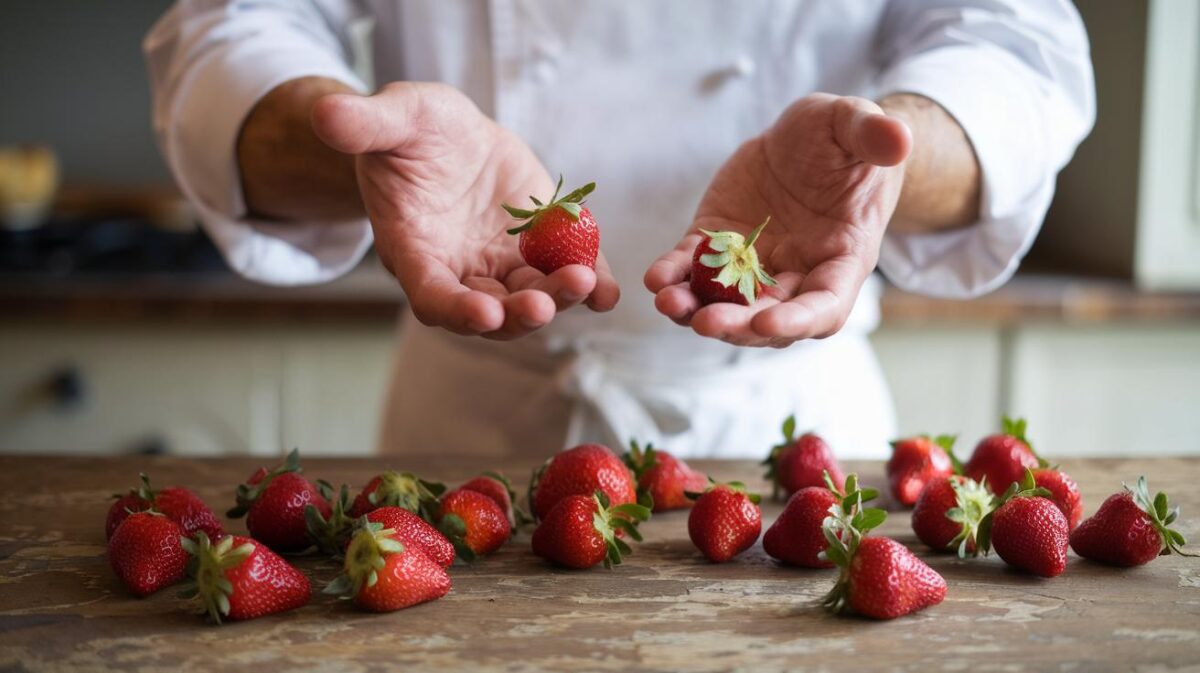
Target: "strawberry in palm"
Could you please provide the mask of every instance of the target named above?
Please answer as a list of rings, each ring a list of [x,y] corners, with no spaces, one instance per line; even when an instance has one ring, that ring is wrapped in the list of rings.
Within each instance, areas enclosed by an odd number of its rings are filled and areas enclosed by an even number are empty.
[[[567,568],[584,569],[603,563],[607,568],[620,564],[623,555],[631,552],[631,548],[619,535],[626,535],[637,542],[642,540],[636,524],[650,518],[651,512],[647,507],[633,503],[611,505],[604,491],[597,490],[590,496],[572,495],[559,500],[545,516],[533,534],[531,543],[535,555]]]
[[[1105,564],[1124,567],[1144,565],[1160,555],[1174,553],[1186,556],[1197,556],[1183,550],[1186,540],[1182,534],[1169,527],[1179,516],[1179,507],[1171,508],[1166,493],[1160,492],[1151,499],[1146,480],[1142,475],[1133,489],[1125,485],[1125,492],[1112,495],[1104,502],[1096,513],[1077,527],[1070,535],[1070,546],[1080,556]]]
[[[763,478],[773,481],[773,495],[778,498],[781,491],[788,495],[808,486],[824,486],[826,472],[836,487],[841,488],[844,480],[844,474],[830,447],[820,436],[810,432],[795,438],[796,421],[794,415],[788,417],[783,424],[784,442],[773,447],[762,464],[769,467]]]
[[[153,510],[129,514],[116,529],[108,542],[107,553],[111,566],[118,577],[135,596],[146,596],[183,578],[186,570],[187,556],[180,542],[184,535],[182,527],[166,516]]]
[[[193,581],[183,596],[198,598],[205,611],[215,623],[225,620],[246,620],[299,608],[307,603],[311,596],[311,586],[307,577],[261,543],[241,536],[226,536],[215,544],[201,531],[194,539],[182,539],[183,548],[193,557],[188,566]]]
[[[522,257],[530,266],[547,274],[567,265],[578,264],[594,269],[599,251],[599,230],[590,211],[582,205],[586,196],[594,190],[596,183],[589,183],[560,198],[563,181],[561,176],[549,203],[544,204],[534,196],[529,197],[536,207],[532,210],[520,209],[505,204],[501,206],[513,217],[524,222],[520,226],[508,230],[509,235],[520,235],[519,246]]]
[[[900,504],[907,507],[914,505],[922,490],[929,481],[955,473],[956,462],[953,458],[952,449],[956,437],[949,435],[942,435],[932,438],[927,435],[920,435],[891,442],[893,452],[886,465],[886,472],[892,497]]]
[[[222,525],[213,511],[191,490],[181,487],[169,487],[157,490],[153,489],[146,474],[141,473],[142,486],[130,489],[126,494],[116,496],[116,500],[110,508],[106,519],[106,538],[111,538],[118,526],[130,513],[153,509],[179,524],[182,528],[185,536],[191,536],[201,529],[214,539],[221,538],[225,534]]]
[[[829,545],[823,555],[842,570],[833,589],[824,597],[823,604],[833,612],[850,612],[876,619],[891,619],[924,609],[942,602],[946,594],[947,586],[943,577],[914,555],[903,545],[890,538],[865,536],[868,531],[882,524],[887,514],[881,509],[863,508],[859,500],[846,507],[844,502],[834,509],[823,524],[823,533]],[[848,478],[846,490],[852,489]]]
[[[444,569],[415,546],[396,539],[397,531],[379,523],[366,522],[355,534],[346,553],[344,572],[324,589],[324,593],[336,595],[352,600],[360,608],[375,612],[390,612],[440,598],[447,594],[451,587],[451,581]]]
[[[709,481],[707,476],[694,470],[685,462],[664,451],[658,450],[649,445],[643,450],[635,440],[630,442],[630,451],[623,456],[624,462],[633,472],[637,481],[639,494],[646,494],[654,512],[688,508],[693,502],[686,496],[686,492],[703,492]]]
[[[752,305],[762,292],[763,286],[776,286],[776,281],[764,270],[754,246],[758,237],[770,221],[769,216],[746,237],[735,231],[716,232],[700,230],[704,237],[694,250],[690,286],[693,293],[703,305],[720,302]]]

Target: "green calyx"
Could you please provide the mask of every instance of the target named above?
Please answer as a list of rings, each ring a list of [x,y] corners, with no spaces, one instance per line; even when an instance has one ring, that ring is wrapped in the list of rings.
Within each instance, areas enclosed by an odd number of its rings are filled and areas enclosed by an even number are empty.
[[[226,515],[231,518],[239,518],[245,515],[269,485],[275,477],[285,473],[292,472],[298,473],[302,472],[299,460],[298,448],[294,448],[286,457],[283,463],[267,473],[257,484],[239,484],[236,491],[236,506],[227,511]]]
[[[839,613],[848,609],[848,598],[850,586],[849,571],[851,563],[861,541],[869,531],[883,524],[887,517],[886,511],[878,508],[865,508],[863,504],[879,496],[875,489],[859,488],[857,474],[851,474],[846,477],[844,494],[839,493],[827,472],[824,476],[828,489],[841,496],[839,501],[830,506],[827,516],[822,523],[822,532],[828,545],[826,550],[820,553],[820,557],[829,560],[840,568],[839,578],[832,589],[822,599],[820,603],[832,612]]]
[[[956,506],[946,511],[945,517],[961,525],[960,533],[950,542],[948,548],[955,549],[959,557],[978,556],[981,552],[987,555],[988,549],[982,548],[978,541],[985,521],[989,525],[988,532],[990,538],[990,514],[994,511],[997,501],[984,484],[970,479],[959,480],[951,479],[950,483],[956,497]]]
[[[757,239],[770,220],[770,215],[753,230],[748,238],[739,233],[731,231],[716,232],[701,230],[708,238],[708,245],[714,252],[702,255],[699,259],[700,263],[706,267],[722,270],[713,280],[727,288],[736,285],[740,294],[746,299],[748,304],[754,304],[762,285],[775,286],[777,282],[763,269],[754,245]]]
[[[1200,556],[1200,554],[1185,551],[1186,539],[1181,533],[1169,527],[1179,516],[1179,506],[1171,507],[1166,493],[1160,491],[1151,499],[1145,476],[1140,476],[1132,489],[1126,484],[1122,485],[1133,497],[1135,504],[1145,512],[1160,535],[1163,543],[1160,555],[1167,555],[1174,553],[1184,556],[1193,557]]]
[[[351,503],[348,486],[342,484],[336,498],[332,498],[332,489],[327,482],[319,481],[318,488],[331,504],[331,512],[329,517],[325,518],[314,504],[307,504],[304,511],[305,522],[309,537],[322,553],[332,556],[340,556],[343,552],[352,530],[354,521],[350,516]]]
[[[455,549],[455,561],[461,561],[467,563],[472,563],[477,560],[478,554],[467,543],[468,527],[464,519],[457,514],[448,513],[437,523],[437,528],[451,543]]]
[[[1014,419],[1006,415],[1002,417],[1002,430],[1003,434],[1011,436],[1017,439],[1027,446],[1031,454],[1037,459],[1039,468],[1051,467],[1050,463],[1041,457],[1036,451],[1026,435],[1027,425],[1026,419],[1022,418]]]
[[[710,476],[708,480],[708,485],[703,493],[684,491],[685,496],[694,501],[706,493],[710,492],[717,488],[724,488],[745,495],[749,501],[756,505],[761,502],[761,495],[757,493],[749,491],[745,484],[739,481],[717,483]]]
[[[1013,482],[1002,495],[994,498],[991,511],[986,514],[978,525],[976,535],[976,549],[986,555],[990,552],[990,533],[995,512],[999,510],[1003,505],[1016,498],[1042,497],[1051,500],[1053,495],[1047,488],[1037,486],[1033,473],[1030,469],[1026,468],[1021,482]],[[982,488],[987,484],[981,484]]]
[[[240,565],[255,551],[255,543],[247,542],[233,548],[234,536],[226,536],[214,545],[202,530],[193,538],[181,537],[181,546],[190,556],[186,570],[191,579],[180,593],[181,597],[199,600],[206,614],[217,624],[230,612],[230,599],[234,591],[233,584],[225,577],[225,572]]]
[[[635,439],[630,439],[630,450],[622,456],[622,460],[634,475],[634,480],[637,484],[637,495],[638,503],[653,510],[654,504],[653,496],[648,490],[641,487],[640,482],[642,476],[658,464],[657,454],[652,444],[648,443],[644,450]]]
[[[360,520],[346,553],[343,568],[344,572],[332,581],[323,589],[323,593],[338,596],[345,599],[353,598],[365,587],[373,587],[378,581],[378,572],[386,566],[386,557],[391,554],[401,553],[405,550],[404,544],[390,537],[396,533],[395,529],[384,528],[382,524],[369,522],[364,515]]]
[[[531,209],[521,209],[505,204],[500,205],[507,213],[516,219],[524,221],[521,225],[507,230],[508,234],[514,235],[522,233],[534,225],[541,214],[557,208],[563,210],[573,221],[578,221],[581,213],[584,200],[595,188],[595,182],[589,183],[567,194],[561,198],[557,197],[563,187],[563,179],[560,175],[555,191],[548,203],[543,204],[539,199],[531,195],[530,199],[537,208]]]
[[[368,494],[367,499],[374,507],[394,506],[403,508],[417,514],[433,524],[439,507],[438,497],[447,490],[444,484],[426,481],[408,472],[401,473],[386,471],[379,475],[380,480],[375,490]]]
[[[597,489],[592,496],[597,509],[593,514],[593,528],[603,537],[607,550],[604,564],[607,569],[620,564],[623,556],[632,552],[631,546],[615,534],[618,530],[622,531],[632,539],[639,542],[644,539],[637,528],[638,524],[651,518],[651,509],[641,504],[629,503],[611,507],[605,492]]]
[[[796,440],[795,432],[796,428],[796,420],[794,414],[788,416],[782,424],[783,442],[772,447],[767,456],[760,464],[768,467],[763,478],[772,482],[772,499],[779,499],[782,489],[780,478],[777,467],[779,458],[784,450],[795,444]]]

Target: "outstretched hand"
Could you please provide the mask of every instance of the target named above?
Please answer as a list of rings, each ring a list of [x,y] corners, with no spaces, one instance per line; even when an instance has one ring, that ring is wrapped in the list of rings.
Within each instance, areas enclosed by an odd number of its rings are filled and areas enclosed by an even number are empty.
[[[906,125],[866,99],[815,93],[792,104],[768,131],[742,145],[717,173],[701,202],[691,227],[677,246],[654,262],[645,275],[645,286],[656,295],[655,304],[660,313],[700,334],[738,345],[784,347],[800,339],[825,337],[836,333],[846,321],[864,281],[875,267],[884,232],[896,207],[904,177],[903,163],[911,151],[912,137]],[[772,219],[755,243],[760,259],[779,285],[766,288],[752,306],[721,302],[703,306],[688,286],[694,249],[701,240],[700,230],[749,232],[769,215]]]
[[[594,270],[582,265],[565,266],[548,275],[527,265],[519,254],[517,237],[505,233],[515,222],[498,204],[523,202],[530,196],[548,197],[555,187],[548,173],[525,143],[481,113],[465,96],[453,88],[438,84],[399,83],[386,86],[371,97],[335,93],[319,100],[313,110],[313,127],[319,138],[335,150],[355,155],[359,189],[374,231],[376,252],[387,269],[398,279],[418,320],[427,325],[442,327],[460,334],[505,339],[523,336],[549,323],[558,313],[584,301],[592,310],[607,311],[618,303],[619,289],[602,254]]]

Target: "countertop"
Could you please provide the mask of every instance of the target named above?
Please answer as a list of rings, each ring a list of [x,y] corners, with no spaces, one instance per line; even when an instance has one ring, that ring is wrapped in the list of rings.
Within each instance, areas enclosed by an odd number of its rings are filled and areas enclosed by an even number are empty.
[[[950,590],[944,603],[915,615],[885,623],[828,615],[813,604],[833,584],[835,572],[781,568],[757,545],[728,564],[705,563],[686,538],[686,511],[658,515],[643,528],[647,539],[615,570],[568,571],[549,567],[531,554],[526,533],[474,566],[452,568],[453,591],[442,600],[387,615],[357,613],[349,604],[319,595],[302,610],[244,623],[210,626],[170,589],[141,600],[127,596],[111,573],[104,555],[103,521],[110,495],[135,482],[138,470],[147,470],[158,484],[191,485],[218,511],[231,504],[234,486],[260,462],[254,459],[0,457],[0,670],[92,670],[106,665],[123,670],[339,671],[455,669],[477,671],[749,671],[844,670],[941,671],[1073,670],[1080,671],[1195,670],[1200,656],[1200,560],[1164,556],[1141,568],[1118,571],[1071,556],[1065,575],[1047,580],[1016,573],[995,557],[967,561],[929,552],[915,541],[905,512],[895,512],[880,531],[907,544],[947,578]],[[1088,515],[1123,481],[1146,473],[1153,490],[1167,490],[1183,508],[1181,530],[1194,539],[1200,514],[1200,459],[1066,460],[1062,466],[1079,481]],[[307,475],[359,485],[382,467],[416,468],[376,459],[306,459]],[[425,476],[457,482],[484,468],[498,467],[516,478],[528,474],[529,464],[478,465],[445,455],[419,469]],[[759,467],[750,463],[696,462],[720,480],[741,478],[760,489]],[[319,584],[337,574],[334,564],[313,557],[295,560]],[[869,483],[880,484],[880,463],[849,463]],[[764,506],[765,524],[777,516],[779,504]]]
[[[312,322],[392,323],[404,301],[400,287],[372,257],[346,276],[326,285],[286,288],[258,285],[226,273],[204,273],[82,277],[0,276],[0,312],[27,320],[54,320],[76,322],[104,320],[134,320],[180,322],[228,321],[241,323]],[[1137,289],[1126,280],[1031,274],[1018,276],[997,291],[970,301],[946,300],[909,294],[887,284],[881,302],[883,323],[888,326],[939,324],[1006,326],[1035,321],[1049,321],[1081,324],[1111,321],[1200,321],[1200,292],[1153,292]]]

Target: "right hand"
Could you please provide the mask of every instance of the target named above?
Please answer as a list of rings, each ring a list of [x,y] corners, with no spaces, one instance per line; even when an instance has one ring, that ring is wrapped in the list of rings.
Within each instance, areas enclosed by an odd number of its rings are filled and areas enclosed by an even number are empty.
[[[523,336],[549,323],[557,313],[583,301],[594,311],[609,311],[618,301],[620,291],[602,254],[594,269],[572,264],[547,275],[527,265],[519,253],[517,237],[505,233],[515,223],[499,204],[524,202],[531,195],[545,199],[554,191],[554,182],[526,143],[482,114],[467,97],[448,85],[421,83],[392,83],[370,97],[336,93],[317,100],[311,117],[316,135],[335,150],[356,156],[358,186],[374,232],[376,252],[387,269],[398,279],[418,320],[426,325],[442,327],[459,334],[508,339]]]

